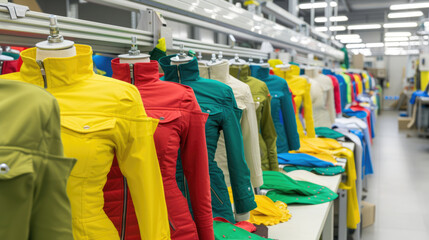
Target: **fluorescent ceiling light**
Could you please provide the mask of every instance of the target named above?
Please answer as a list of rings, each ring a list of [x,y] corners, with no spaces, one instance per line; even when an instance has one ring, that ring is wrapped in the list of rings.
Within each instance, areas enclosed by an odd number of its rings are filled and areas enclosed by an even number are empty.
[[[305,9],[322,8],[326,8],[328,6],[326,2],[318,2],[314,3],[306,3],[300,4],[297,6],[301,9]],[[331,7],[337,7],[337,3],[333,1],[331,1],[330,4]]]
[[[349,25],[348,28],[350,30],[356,30],[373,29],[380,29],[381,27],[381,25],[379,24],[364,24],[360,25]]]
[[[332,26],[328,29],[331,31],[345,31],[346,29],[346,27],[344,26]],[[321,32],[325,32],[327,31],[327,27],[316,27],[315,30]]]
[[[416,3],[402,4],[398,4],[392,5],[390,6],[390,10],[399,10],[412,9],[429,8],[429,2],[423,2],[421,3]]]
[[[386,42],[394,42],[403,41],[407,41],[410,39],[407,37],[385,37],[384,40]]]
[[[360,38],[360,35],[358,34],[339,34],[341,35],[337,35],[336,34],[335,39],[339,40],[342,39],[353,39]]]
[[[385,28],[403,28],[412,27],[416,27],[418,26],[417,22],[401,22],[399,23],[387,23],[382,26]]]
[[[347,43],[346,48],[350,49],[361,48],[365,48],[365,44],[361,43],[362,44],[348,44]]]
[[[330,20],[330,22],[338,22],[347,21],[348,19],[348,17],[346,16],[333,16],[329,18]],[[325,17],[317,17],[313,20],[318,23],[322,23],[327,21],[327,18]]]
[[[406,12],[393,12],[388,14],[388,18],[394,19],[395,18],[405,18],[418,17],[423,16],[423,12],[421,11],[408,11]]]
[[[362,43],[362,39],[358,38],[353,38],[355,39],[351,38],[353,39],[343,39],[339,40],[342,41],[340,42],[344,44],[347,43]]]
[[[321,32],[326,32],[327,31],[327,27],[315,27],[315,30]]]
[[[409,40],[420,40],[420,37],[418,36],[411,36],[410,35]]]
[[[386,32],[385,35],[385,37],[407,37],[411,36],[411,33],[409,32]]]
[[[380,42],[378,43],[368,43],[366,44],[366,48],[371,48],[384,47],[384,43]]]
[[[387,47],[395,47],[400,46],[400,43],[398,42],[386,42],[385,45]]]

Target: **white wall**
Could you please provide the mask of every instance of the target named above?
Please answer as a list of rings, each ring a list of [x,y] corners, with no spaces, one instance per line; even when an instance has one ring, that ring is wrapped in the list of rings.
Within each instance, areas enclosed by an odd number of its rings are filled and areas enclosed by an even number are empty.
[[[384,88],[384,96],[399,96],[402,91],[404,82],[405,80],[407,64],[408,64],[408,56],[385,56],[386,60],[387,79],[390,83],[389,88]],[[389,108],[394,101],[395,100],[386,100],[385,98],[384,104],[384,108]]]

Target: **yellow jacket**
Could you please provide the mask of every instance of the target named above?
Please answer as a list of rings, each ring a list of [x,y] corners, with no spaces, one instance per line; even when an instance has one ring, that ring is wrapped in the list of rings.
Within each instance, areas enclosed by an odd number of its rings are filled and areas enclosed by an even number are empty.
[[[101,239],[106,240],[119,240],[119,235],[116,229],[103,210],[104,201],[103,190],[114,156],[118,159],[120,168],[127,180],[135,208],[142,239],[147,240],[170,239],[168,219],[162,181],[153,138],[153,134],[157,125],[157,120],[147,117],[139,93],[136,88],[127,83],[93,74],[92,51],[91,47],[83,45],[76,45],[77,56],[65,58],[48,58],[43,61],[45,78],[42,74],[41,67],[35,60],[36,48],[27,49],[21,53],[23,64],[20,72],[0,76],[1,78],[24,81],[46,88],[59,102],[61,118],[62,134],[65,156],[78,159],[68,181],[67,192],[71,202],[74,240],[81,240]]]
[[[291,65],[289,70],[285,71],[275,67],[276,65],[283,64],[281,60],[277,59],[270,59],[268,62],[273,69],[274,74],[283,78],[286,80],[294,96],[294,100],[296,105],[296,119],[298,131],[300,137],[305,136],[303,127],[299,117],[299,110],[302,106],[304,110],[304,117],[306,132],[306,137],[316,137],[315,132],[313,116],[313,110],[311,97],[310,93],[311,85],[305,78],[299,76],[300,70],[299,66]]]

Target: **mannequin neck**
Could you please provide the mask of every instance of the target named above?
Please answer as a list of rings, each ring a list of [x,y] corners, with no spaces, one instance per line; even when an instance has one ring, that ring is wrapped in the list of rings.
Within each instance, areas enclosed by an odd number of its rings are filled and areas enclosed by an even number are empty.
[[[73,46],[71,47],[66,49],[48,50],[37,48],[36,53],[36,61],[38,60],[42,60],[42,61],[47,58],[63,58],[76,56],[76,50],[75,46]]]
[[[121,63],[133,64],[140,63],[145,63],[150,62],[150,58],[144,57],[146,58],[120,58],[119,61]]]
[[[179,65],[188,63],[190,61],[171,61],[171,65],[177,65],[178,66]]]

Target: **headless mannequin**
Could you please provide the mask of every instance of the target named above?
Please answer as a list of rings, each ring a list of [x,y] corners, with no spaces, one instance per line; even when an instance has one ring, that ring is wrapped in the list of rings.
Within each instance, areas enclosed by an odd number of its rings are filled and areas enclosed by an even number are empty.
[[[182,43],[180,46],[180,53],[176,56],[171,58],[171,65],[177,65],[184,64],[190,62],[193,58],[189,56],[185,53],[184,52],[184,46]]]
[[[229,64],[232,65],[240,66],[247,65],[248,65],[248,63],[242,59],[239,58],[238,54],[235,54],[235,55],[234,59],[229,60]]]
[[[264,63],[262,58],[261,56],[259,63],[253,63],[250,65],[255,65],[259,66],[263,68],[269,68],[270,67],[268,63]]]
[[[123,54],[118,56],[119,58],[120,63],[126,63],[132,65],[130,64],[141,63],[145,63],[150,62],[150,56],[147,54],[141,54],[139,50],[138,49],[136,42],[137,42],[137,39],[134,35],[132,38],[132,44],[131,48],[128,53],[129,54]]]
[[[50,34],[47,41],[40,42],[36,44],[37,49],[36,50],[36,61],[42,61],[47,58],[60,58],[71,57],[76,56],[76,49],[73,41],[64,40],[62,36],[59,33],[59,29],[57,24],[57,20],[56,16],[52,15],[50,17]]]
[[[317,69],[312,67],[307,67],[309,68],[305,69],[305,75],[306,75],[311,78],[315,79],[319,74],[319,73]]]

